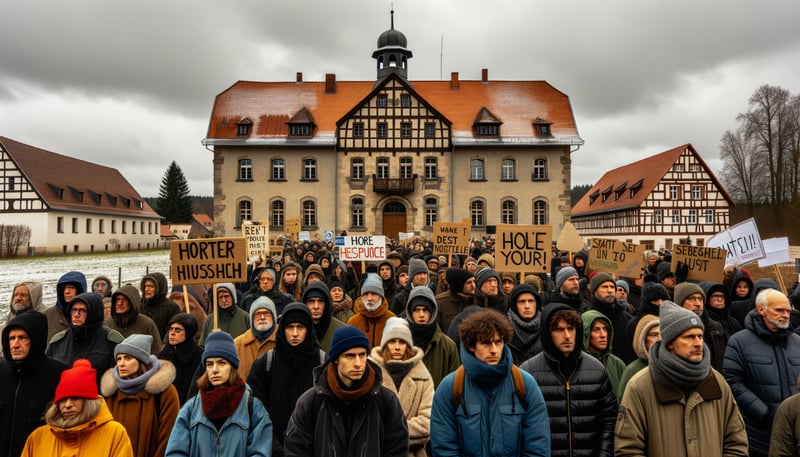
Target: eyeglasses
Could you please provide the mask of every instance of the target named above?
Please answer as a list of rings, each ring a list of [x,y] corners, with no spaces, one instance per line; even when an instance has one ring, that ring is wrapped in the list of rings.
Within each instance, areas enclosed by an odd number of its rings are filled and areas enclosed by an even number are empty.
[[[713,300],[721,301],[725,300],[725,296],[723,295],[711,295],[710,299]]]
[[[685,298],[685,301],[688,301],[701,302],[703,301],[703,297],[698,295],[695,295]]]
[[[70,314],[73,315],[82,315],[87,314],[88,310],[87,309],[79,308],[73,308],[70,310]]]
[[[179,327],[170,327],[168,330],[169,332],[174,333],[180,333],[184,331],[184,329]]]

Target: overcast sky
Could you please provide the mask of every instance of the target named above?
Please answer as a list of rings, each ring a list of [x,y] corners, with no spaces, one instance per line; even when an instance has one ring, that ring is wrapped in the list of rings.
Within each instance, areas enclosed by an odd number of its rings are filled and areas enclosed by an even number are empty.
[[[322,81],[325,73],[336,73],[338,80],[374,80],[376,38],[389,27],[389,0],[321,0],[200,2],[196,0],[89,1],[0,0],[0,134],[44,149],[118,168],[143,196],[157,196],[161,178],[172,159],[185,171],[193,195],[212,195],[212,153],[202,146],[214,97],[238,80],[292,81],[299,70],[307,81]],[[480,79],[481,68],[488,68],[490,80],[545,80],[570,97],[583,146],[573,154],[572,185],[594,183],[605,171],[685,143],[692,143],[717,173],[721,168],[718,142],[725,131],[736,129],[736,115],[747,110],[749,97],[760,85],[771,84],[800,94],[800,8],[796,0],[611,1],[583,0],[394,0],[395,28],[405,34],[414,56],[409,62],[410,80],[437,80],[457,70],[461,79]]]

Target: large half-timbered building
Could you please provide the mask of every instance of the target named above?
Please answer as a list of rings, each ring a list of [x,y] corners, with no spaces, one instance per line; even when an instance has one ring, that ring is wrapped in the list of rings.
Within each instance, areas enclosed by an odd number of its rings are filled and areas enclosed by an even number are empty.
[[[334,74],[326,74],[325,81],[307,82],[298,72],[294,82],[238,82],[216,97],[204,144],[213,149],[215,234],[236,237],[244,220],[265,221],[274,235],[287,231],[287,219],[300,216],[301,227],[319,238],[323,230],[373,233],[396,237],[399,232],[429,233],[435,221],[470,221],[474,235],[486,234],[497,223],[552,224],[556,237],[569,214],[571,155],[584,141],[579,137],[568,96],[543,81],[491,81],[485,68],[479,80],[462,80],[456,72],[446,81],[409,81],[408,62],[412,56],[404,35],[393,26],[379,37],[374,57],[378,73],[375,81],[338,81]]]
[[[18,254],[103,252],[107,251],[153,249],[159,247],[160,217],[143,199],[118,170],[48,151],[0,136],[0,224],[28,226],[31,230],[31,240]]]
[[[581,236],[586,238],[599,237],[620,239],[645,245],[649,249],[671,249],[673,244],[692,244],[703,247],[706,240],[719,232],[728,228],[730,221],[730,207],[735,204],[703,159],[691,144],[686,144],[607,172],[583,197],[572,209],[571,221]]]

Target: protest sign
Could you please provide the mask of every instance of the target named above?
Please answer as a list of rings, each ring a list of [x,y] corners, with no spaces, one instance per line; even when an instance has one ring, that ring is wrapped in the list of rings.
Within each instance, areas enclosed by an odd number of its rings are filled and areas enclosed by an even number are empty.
[[[400,241],[411,239],[415,237],[415,232],[398,232],[398,237]]]
[[[735,225],[730,227],[726,230],[719,233],[706,241],[706,246],[723,248],[727,251],[726,266],[738,266],[746,263],[764,258],[766,256],[757,226],[754,218],[750,218]]]
[[[256,256],[269,256],[269,235],[268,226],[264,225],[245,224],[242,225],[242,230],[244,237],[247,241],[247,258],[249,259]]]
[[[643,277],[643,269],[645,258],[645,247],[639,244],[624,242],[619,240],[602,238],[592,238],[589,253],[589,265],[592,270],[601,271],[611,273],[619,277],[638,278]]]
[[[555,246],[561,251],[574,252],[578,252],[584,248],[584,243],[574,226],[571,222],[565,222]]]
[[[788,237],[783,237],[779,238],[772,238],[763,240],[763,244],[766,256],[758,262],[759,267],[763,268],[769,266],[790,262],[792,261],[789,252],[789,241]]]
[[[726,250],[719,248],[695,246],[677,244],[672,246],[671,271],[675,272],[679,262],[688,267],[688,280],[703,281],[710,281],[721,283],[724,278],[725,259],[727,258]]]
[[[552,226],[536,225],[498,225],[496,234],[495,247],[495,270],[499,271],[545,273],[549,271],[552,252]]]
[[[242,282],[247,280],[246,264],[247,260],[247,241],[243,238],[208,238],[204,239],[184,240],[174,240],[170,244],[171,275],[173,284],[181,285],[186,284],[198,284],[224,282]]]
[[[375,236],[367,235],[365,236],[343,236],[342,244],[339,248],[340,258],[344,261],[378,261],[386,259],[386,236]],[[337,241],[341,237],[336,237]]]
[[[435,222],[433,226],[432,236],[434,245],[433,250],[433,254],[438,255],[469,255],[470,240],[471,234],[471,227],[455,222]]]
[[[285,226],[288,233],[299,233],[301,229],[301,223],[300,216],[287,217],[285,221]]]

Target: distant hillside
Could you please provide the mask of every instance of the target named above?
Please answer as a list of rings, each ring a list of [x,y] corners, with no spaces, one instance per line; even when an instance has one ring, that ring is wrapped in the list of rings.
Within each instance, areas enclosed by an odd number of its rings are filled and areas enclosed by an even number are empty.
[[[191,196],[192,199],[194,212],[198,213],[205,214],[213,219],[213,197],[209,196]],[[157,211],[157,197],[144,197],[144,199],[153,209]]]
[[[590,185],[578,185],[574,186],[571,190],[571,206],[574,206],[588,191],[594,185],[588,184]]]

